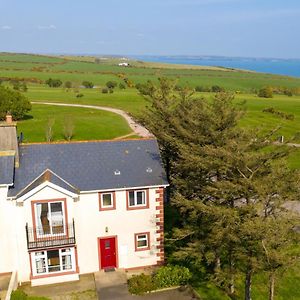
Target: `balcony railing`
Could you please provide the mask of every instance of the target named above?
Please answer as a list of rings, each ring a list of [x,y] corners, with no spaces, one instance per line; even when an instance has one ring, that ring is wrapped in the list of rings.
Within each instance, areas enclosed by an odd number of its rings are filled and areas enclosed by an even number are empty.
[[[52,247],[56,247],[72,245],[76,244],[75,234],[75,230],[74,219],[73,222],[62,226],[58,226],[46,227],[44,226],[40,228],[28,227],[28,224],[26,224],[26,229],[27,245],[28,249],[39,249]]]

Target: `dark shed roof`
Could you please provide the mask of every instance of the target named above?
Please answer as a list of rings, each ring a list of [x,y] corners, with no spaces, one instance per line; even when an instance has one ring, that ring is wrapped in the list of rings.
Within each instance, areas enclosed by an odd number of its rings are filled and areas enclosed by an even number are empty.
[[[166,176],[161,161],[157,141],[153,139],[149,140],[108,141],[103,142],[85,142],[42,144],[32,144],[20,146],[20,167],[15,169],[15,173],[14,186],[9,189],[9,196],[15,196],[39,177],[48,169],[53,172],[71,186],[82,191],[86,191],[132,187],[167,185]]]
[[[14,171],[14,167],[15,159],[14,155],[9,155],[7,156],[0,156],[0,185],[9,185],[13,183]]]

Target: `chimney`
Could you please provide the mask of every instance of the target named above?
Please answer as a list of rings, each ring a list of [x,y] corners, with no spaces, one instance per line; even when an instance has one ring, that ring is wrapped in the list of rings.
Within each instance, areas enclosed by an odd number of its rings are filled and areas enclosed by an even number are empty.
[[[6,115],[6,123],[8,124],[12,124],[13,123],[13,119],[11,114],[10,113],[9,111]]]

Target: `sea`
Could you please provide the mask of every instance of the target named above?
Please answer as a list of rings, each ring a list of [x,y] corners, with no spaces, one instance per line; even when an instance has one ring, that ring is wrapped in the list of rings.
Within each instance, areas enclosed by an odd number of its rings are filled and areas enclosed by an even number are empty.
[[[215,66],[229,68],[234,68],[254,71],[258,72],[282,75],[290,76],[295,77],[300,77],[300,59],[288,59],[266,58],[249,58],[231,57],[209,56],[152,56],[148,55],[138,56],[140,55],[129,56],[131,58],[143,61],[173,64],[198,65],[205,66]]]

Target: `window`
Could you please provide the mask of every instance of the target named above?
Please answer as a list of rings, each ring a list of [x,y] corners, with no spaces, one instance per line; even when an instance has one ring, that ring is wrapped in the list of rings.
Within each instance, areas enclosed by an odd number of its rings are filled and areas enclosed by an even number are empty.
[[[135,251],[140,251],[149,250],[150,248],[149,242],[150,238],[150,233],[148,232],[144,232],[146,233],[139,233],[135,234]]]
[[[75,271],[75,265],[74,248],[68,248],[64,249],[58,249],[46,251],[33,252],[31,255],[33,269],[32,271],[34,276],[46,274],[55,273],[66,271]]]
[[[36,229],[38,237],[48,235],[65,234],[65,220],[64,205],[64,201],[58,201],[52,202],[37,202],[35,205],[35,211]]]
[[[149,208],[148,195],[148,190],[135,190],[133,191],[127,191],[127,207],[129,210],[132,209],[145,208]]]
[[[110,210],[114,210],[116,208],[115,203],[115,193],[113,192],[107,192],[103,193],[99,193],[99,205],[100,211]]]

